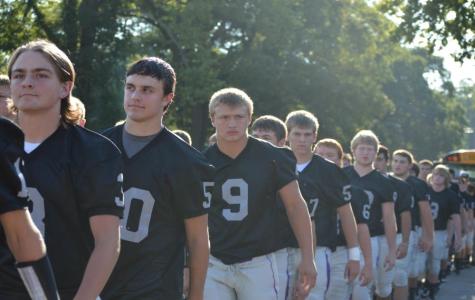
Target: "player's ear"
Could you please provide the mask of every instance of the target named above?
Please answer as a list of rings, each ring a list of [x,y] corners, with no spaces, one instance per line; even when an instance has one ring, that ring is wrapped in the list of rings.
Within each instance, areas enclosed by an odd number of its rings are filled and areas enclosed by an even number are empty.
[[[215,128],[216,128],[215,123],[215,121],[214,114],[210,114],[209,116],[211,121],[212,126]]]
[[[71,81],[67,81],[62,83],[61,82],[60,98],[63,99],[67,97],[71,92],[73,86],[73,82]]]

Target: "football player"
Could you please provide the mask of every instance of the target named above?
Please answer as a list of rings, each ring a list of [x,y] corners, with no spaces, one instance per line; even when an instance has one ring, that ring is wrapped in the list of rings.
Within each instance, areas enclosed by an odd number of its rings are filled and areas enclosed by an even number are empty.
[[[429,277],[428,275],[430,298],[435,300],[435,295],[438,289],[439,281],[439,274],[441,266],[441,260],[447,256],[449,242],[447,232],[447,224],[451,219],[455,228],[455,241],[454,245],[456,253],[461,247],[461,231],[460,208],[460,201],[456,193],[449,188],[450,180],[450,174],[448,168],[443,165],[437,165],[428,176],[428,181],[431,187],[429,191],[431,202],[432,215],[434,222],[434,227],[435,231],[434,238],[434,245],[432,249],[429,253]]]
[[[174,98],[176,78],[173,68],[165,61],[156,57],[147,57],[134,62],[126,72],[123,107],[127,116],[125,123],[107,130],[104,134],[112,140],[121,150],[124,167],[124,198],[125,204],[124,217],[121,222],[121,256],[102,296],[106,299],[164,299],[177,300],[182,298],[183,286],[184,247],[186,242],[190,255],[189,262],[190,272],[189,299],[203,299],[203,289],[209,254],[209,242],[207,230],[207,211],[209,204],[205,199],[203,188],[211,184],[213,168],[200,153],[174,134],[163,125],[163,118]]]
[[[274,248],[279,249],[274,252],[276,260],[279,277],[279,294],[278,300],[291,299],[292,293],[296,280],[298,264],[300,260],[300,251],[294,237],[284,206],[281,199],[279,199],[277,213],[275,217],[279,219],[277,223],[283,227],[278,229],[275,238],[277,246]],[[281,147],[285,154],[295,162],[295,158],[292,152],[289,148],[284,147],[287,137],[287,129],[285,123],[277,117],[270,115],[265,115],[257,118],[253,123],[251,127],[251,134],[255,137],[269,142],[276,146]]]
[[[208,189],[211,196],[211,208],[209,214],[209,224],[211,247],[211,255],[205,287],[205,299],[214,300],[241,299],[276,299],[279,293],[277,272],[274,252],[278,250],[275,243],[275,226],[281,227],[276,223],[275,212],[277,208],[279,195],[286,209],[289,221],[297,239],[301,254],[301,259],[298,269],[298,280],[295,293],[297,297],[305,298],[310,290],[315,284],[316,272],[313,256],[311,223],[306,205],[300,193],[292,160],[280,149],[267,142],[248,136],[247,129],[251,121],[254,103],[244,91],[233,88],[227,88],[218,91],[212,95],[209,105],[209,111],[212,124],[216,131],[217,143],[206,150],[205,155],[216,168],[216,173],[213,186]]]
[[[349,299],[352,291],[352,287],[355,283],[348,282],[349,276],[349,260],[350,254],[346,245],[345,235],[343,231],[339,230],[335,245],[337,249],[331,253],[331,266],[332,272],[330,278],[325,299]],[[372,262],[371,248],[371,244],[368,226],[369,218],[369,202],[366,193],[357,187],[351,186],[351,204],[357,225],[357,231],[359,244],[362,252],[360,258],[363,257],[366,262]],[[340,143],[336,140],[327,138],[317,142],[314,152],[319,155],[333,162],[340,168],[343,163],[343,150]],[[372,263],[360,264],[361,270],[358,284],[365,286],[371,282],[372,278]],[[342,223],[338,221],[339,229]]]
[[[394,176],[406,181],[409,185],[412,191],[412,195],[414,198],[414,203],[412,206],[411,223],[412,225],[408,251],[409,259],[409,299],[414,299],[417,292],[417,279],[424,274],[427,254],[432,246],[433,234],[433,223],[429,200],[429,195],[428,186],[425,181],[411,175],[412,166],[415,161],[412,154],[408,151],[403,149],[399,149],[393,152],[391,167]]]
[[[27,209],[27,191],[25,181],[20,169],[22,162],[20,158],[22,152],[24,137],[20,129],[10,121],[0,117],[0,175],[2,179],[0,183],[0,240],[7,243],[16,261],[17,268],[31,298],[35,300],[52,299],[59,299],[55,281],[49,260],[46,254],[46,248],[41,234],[34,224]]]
[[[351,148],[355,161],[353,166],[343,168],[352,184],[364,190],[368,195],[370,206],[370,215],[369,228],[371,237],[372,249],[372,262],[375,286],[377,296],[381,298],[389,297],[392,291],[392,283],[394,275],[393,269],[396,258],[396,223],[394,209],[394,203],[397,196],[391,183],[388,179],[375,170],[373,164],[376,158],[379,145],[379,141],[376,135],[372,131],[366,130],[362,130],[355,135],[351,142]],[[356,284],[353,291],[353,299],[370,299],[372,294],[372,285],[365,287]]]
[[[310,292],[309,299],[325,299],[331,279],[335,272],[332,253],[336,250],[336,240],[339,232],[343,231],[346,239],[347,253],[346,252],[347,274],[338,274],[343,281],[346,277],[350,284],[359,273],[360,251],[357,242],[357,228],[350,202],[351,198],[351,187],[347,178],[341,169],[335,164],[313,153],[313,147],[316,141],[319,125],[317,118],[308,111],[301,110],[289,113],[286,118],[289,144],[297,160],[296,168],[300,188],[309,208],[310,215],[314,221],[315,231],[317,238],[315,260],[320,274],[317,279],[316,287]],[[342,292],[349,291],[349,283]]]
[[[122,214],[122,202],[121,185],[122,171],[119,151],[110,141],[102,136],[74,124],[74,118],[70,103],[71,91],[74,85],[75,75],[73,64],[64,52],[55,45],[46,41],[34,41],[21,46],[15,50],[8,64],[8,74],[11,80],[12,99],[17,110],[19,124],[25,134],[25,163],[24,174],[27,184],[33,220],[45,239],[61,299],[95,299],[101,292],[118,258],[120,246],[119,241],[119,218]],[[13,273],[14,261],[10,254],[2,249],[0,272],[0,298],[7,299],[9,294],[17,295],[15,299],[22,299],[28,295],[22,286],[20,278]]]
[[[375,169],[388,178],[392,182],[397,194],[397,199],[395,203],[395,209],[397,225],[397,234],[396,238],[397,248],[397,257],[393,282],[394,289],[393,294],[395,300],[406,300],[408,297],[408,278],[409,258],[411,255],[409,246],[410,242],[410,236],[412,225],[411,216],[411,212],[414,200],[411,188],[408,183],[392,175],[387,173],[388,163],[390,159],[388,148],[383,145],[380,145],[375,163]]]

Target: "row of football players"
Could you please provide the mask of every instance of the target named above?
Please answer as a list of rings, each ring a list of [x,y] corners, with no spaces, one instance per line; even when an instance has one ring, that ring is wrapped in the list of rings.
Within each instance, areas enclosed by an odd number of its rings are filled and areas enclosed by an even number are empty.
[[[127,71],[124,95],[126,122],[103,133],[111,140],[73,124],[77,117],[70,107],[70,98],[75,76],[74,69],[68,57],[52,43],[32,42],[17,49],[10,60],[8,72],[18,122],[25,134],[25,173],[33,219],[45,238],[61,297],[65,299],[94,299],[102,292],[103,299],[181,299],[184,242],[189,248],[190,285],[189,299],[208,299],[304,299],[308,294],[315,299],[346,299],[352,292],[355,299],[370,299],[373,281],[378,297],[390,296],[393,282],[398,287],[408,286],[404,266],[394,269],[396,258],[413,257],[407,253],[414,248],[414,257],[431,249],[433,228],[426,184],[405,173],[395,175],[407,180],[390,179],[372,168],[380,142],[371,131],[360,131],[351,142],[356,164],[341,171],[338,166],[313,154],[313,145],[317,138],[318,122],[310,112],[300,111],[290,113],[286,121],[290,150],[275,147],[264,141],[248,136],[247,129],[252,120],[253,104],[248,95],[237,89],[221,89],[210,98],[209,109],[211,121],[216,130],[217,143],[201,154],[184,143],[163,126],[162,119],[174,96],[175,74],[170,65],[158,58],[145,58],[133,64]],[[14,267],[14,259],[5,248],[0,269],[0,296],[4,299],[21,299],[27,296]],[[448,213],[453,218],[458,238],[460,226],[458,214],[449,209],[444,196],[440,206],[441,218]],[[399,151],[399,163],[409,170],[412,159],[410,153]],[[433,172],[434,191],[445,185],[436,180],[441,172]],[[315,288],[314,246],[316,261],[319,266],[318,282]],[[212,253],[208,259],[208,224]],[[397,227],[401,231],[400,242],[395,241]],[[358,281],[354,286],[350,284],[358,275]],[[401,225],[396,226],[395,215]],[[405,297],[403,288],[398,292]],[[121,242],[119,246],[119,223]]]
[[[439,165],[434,168],[432,162],[426,160],[420,161],[421,173],[411,153],[401,149],[394,152],[391,161],[388,149],[382,145],[378,145],[378,138],[367,130],[366,144],[373,146],[374,155],[370,159],[376,169],[359,177],[348,170],[357,170],[367,163],[365,156],[359,153],[357,139],[363,132],[357,134],[350,145],[355,158],[355,165],[344,169],[351,180],[352,188],[363,188],[370,202],[374,202],[374,194],[376,182],[372,183],[367,179],[371,173],[377,171],[392,182],[394,194],[397,223],[397,237],[396,264],[393,272],[385,272],[380,268],[385,262],[379,257],[374,270],[376,294],[380,299],[382,294],[389,297],[391,293],[391,283],[393,288],[392,299],[414,299],[420,288],[419,280],[425,278],[426,285],[430,297],[434,298],[439,286],[439,274],[447,267],[449,246],[454,247],[456,256],[455,262],[468,261],[473,252],[473,235],[475,198],[467,177],[462,177],[456,182],[452,182],[452,174],[446,166]],[[252,126],[252,134],[276,144],[284,145],[286,140],[294,151],[295,140],[293,128],[273,116],[264,116],[257,119]],[[344,156],[340,143],[333,139],[324,139],[317,142],[314,148],[314,153],[326,158],[338,165],[342,165]],[[317,281],[327,285],[330,291],[334,280],[342,277],[333,270],[338,268],[333,261],[328,262],[328,256],[319,256],[320,240],[318,238],[316,258],[319,274]],[[366,291],[362,295],[357,285],[353,287],[353,299],[368,299]],[[358,223],[358,209],[356,195],[354,191],[351,203]],[[372,250],[377,249],[380,255],[385,255],[386,249],[382,252],[378,247],[388,247],[380,242],[378,246],[372,237]],[[337,276],[330,280],[321,282],[322,271]],[[427,231],[429,238],[424,237],[424,221],[429,223]],[[431,249],[430,236],[435,233],[434,245]],[[314,141],[309,137],[309,150]],[[388,164],[392,170],[392,174],[387,173]],[[312,127],[307,125],[309,132],[314,132]],[[316,223],[318,236],[319,219]],[[332,254],[338,257],[338,250]],[[360,239],[360,247],[365,242]],[[337,299],[348,299],[342,297]]]

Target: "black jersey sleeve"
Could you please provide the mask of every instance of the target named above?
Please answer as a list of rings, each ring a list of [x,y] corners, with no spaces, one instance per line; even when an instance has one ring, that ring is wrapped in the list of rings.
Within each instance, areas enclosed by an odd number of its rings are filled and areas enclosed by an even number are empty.
[[[330,172],[328,172],[328,178],[327,182],[323,186],[324,192],[326,197],[333,203],[334,203],[337,208],[350,203],[352,197],[351,188],[350,182],[348,178],[344,173],[342,169],[332,163],[328,162],[328,168]]]
[[[0,117],[0,203],[0,214],[19,209],[21,209],[27,206],[27,197],[26,186],[20,171],[22,162],[20,158],[22,153],[23,141],[24,139],[21,130],[11,122]]]
[[[84,170],[76,182],[76,194],[80,199],[79,203],[88,216],[101,215],[114,215],[122,217],[124,204],[123,200],[122,185],[123,180],[122,167],[122,163],[119,156],[95,163]]]
[[[410,186],[404,182],[401,182],[398,186],[398,191],[397,189],[398,194],[397,203],[397,214],[400,214],[406,211],[411,211],[412,207],[413,199],[413,197]]]
[[[80,171],[72,176],[78,178],[73,178],[75,194],[78,198],[78,202],[82,211],[90,217],[96,215],[114,215],[122,217],[124,205],[122,188],[123,180],[123,165],[121,155],[119,149],[109,140],[104,137],[92,132],[80,132],[76,135],[75,148],[76,151],[72,157],[79,166],[74,167]]]
[[[207,214],[210,204],[210,190],[214,183],[213,184],[214,167],[203,159],[201,160],[191,162],[185,167],[175,176],[169,178],[171,185],[171,193],[173,194],[175,210],[180,218],[185,219],[191,218],[202,215]]]
[[[297,176],[295,170],[295,160],[292,159],[291,156],[287,154],[280,148],[273,147],[272,151],[273,153],[273,161],[275,169],[277,189],[278,191],[292,181],[297,180]]]
[[[450,216],[454,214],[460,214],[462,200],[460,196],[458,194],[454,193],[450,193],[449,206],[448,204],[449,211],[448,215]]]
[[[382,203],[390,202],[394,203],[397,201],[398,197],[398,193],[395,188],[390,179],[385,177],[381,175],[380,186],[381,197],[380,199]]]

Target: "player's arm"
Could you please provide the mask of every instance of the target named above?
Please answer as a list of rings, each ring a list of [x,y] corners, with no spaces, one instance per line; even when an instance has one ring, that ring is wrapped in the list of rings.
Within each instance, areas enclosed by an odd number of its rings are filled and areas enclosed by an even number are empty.
[[[385,262],[387,271],[389,270],[394,266],[396,257],[396,233],[397,235],[396,222],[394,208],[394,202],[383,202],[382,205],[382,209],[384,229],[387,240],[389,250],[388,255]]]
[[[360,267],[359,263],[360,255],[358,246],[357,231],[357,226],[351,205],[348,201],[348,203],[344,205],[337,208],[337,212],[340,218],[341,223],[347,246],[349,253],[349,260],[347,265],[347,269],[345,275],[350,282],[351,282],[355,279],[359,272]]]
[[[422,234],[421,239],[419,243],[420,248],[425,252],[428,252],[432,248],[434,233],[434,223],[432,218],[432,214],[430,206],[429,201],[419,201],[418,203],[420,215],[422,230]]]
[[[185,227],[189,252],[189,269],[190,267],[189,295],[187,299],[192,300],[199,300],[203,299],[203,292],[207,269],[208,268],[209,250],[208,223],[208,214],[203,215],[191,218],[185,220]]]
[[[284,204],[290,224],[298,242],[302,257],[302,258],[299,268],[299,287],[298,289],[301,295],[305,297],[315,285],[316,281],[316,269],[314,261],[313,242],[312,235],[311,222],[307,206],[300,192],[297,181],[293,180],[278,191]]]
[[[401,222],[402,242],[398,245],[397,252],[397,258],[400,259],[404,258],[407,254],[408,248],[411,229],[411,225],[412,221],[411,216],[411,210],[407,210],[402,212],[400,218],[401,218]]]
[[[89,218],[91,230],[94,238],[94,248],[90,257],[79,289],[74,299],[77,300],[85,300],[96,299],[99,295],[104,287],[118,259],[120,250],[120,240],[119,217],[112,215],[96,215]]]
[[[360,282],[362,286],[365,286],[371,282],[373,277],[372,272],[372,252],[370,236],[368,225],[364,223],[357,224],[358,230],[358,239],[360,246],[364,259],[365,264],[361,273],[360,278]]]
[[[34,224],[29,213],[26,209],[21,209],[8,212],[0,215],[0,222],[4,229],[8,245],[17,262],[16,266],[31,298],[35,300],[44,299],[52,300],[53,299],[59,299],[55,280],[49,260],[46,254],[46,248],[41,234]]]

